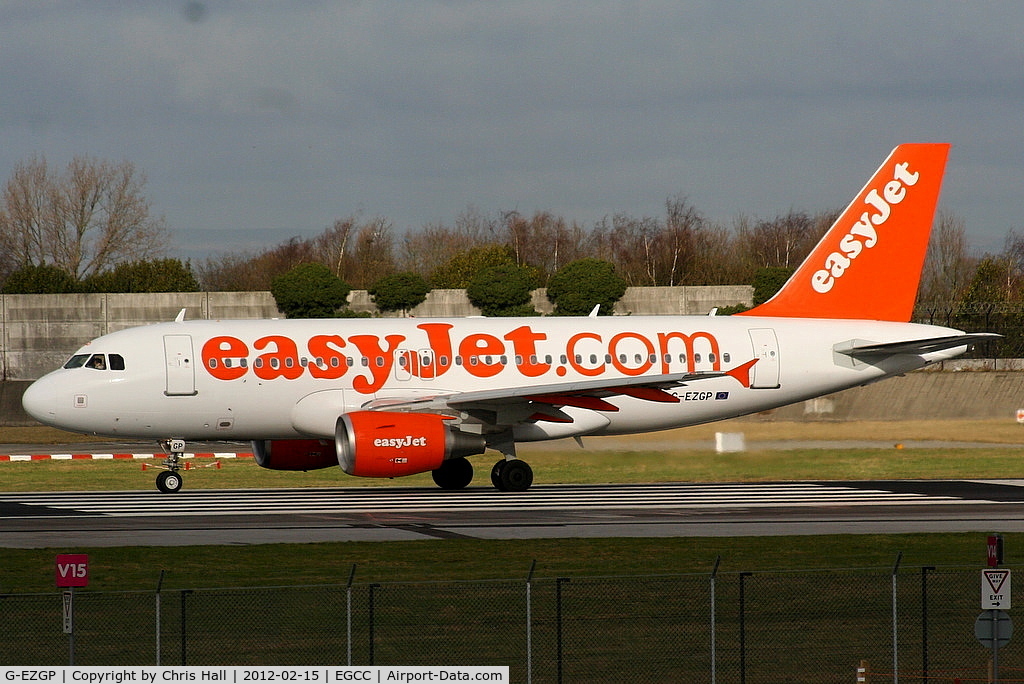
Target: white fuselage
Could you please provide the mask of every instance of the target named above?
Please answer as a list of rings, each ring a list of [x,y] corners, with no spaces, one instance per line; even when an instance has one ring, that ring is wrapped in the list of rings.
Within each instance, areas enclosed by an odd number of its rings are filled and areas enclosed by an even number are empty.
[[[171,322],[124,330],[95,339],[76,353],[77,362],[44,376],[27,390],[23,402],[30,414],[41,422],[74,431],[125,438],[247,440],[310,437],[332,439],[338,417],[370,403],[490,389],[513,389],[611,378],[729,370],[756,358],[749,388],[732,376],[701,379],[670,390],[681,401],[665,404],[620,395],[608,399],[619,411],[565,408],[573,423],[526,422],[514,428],[517,442],[589,434],[625,434],[687,426],[757,412],[860,385],[959,355],[967,345],[929,354],[897,354],[867,364],[836,351],[846,346],[924,339],[959,334],[948,328],[894,322],[743,317],[657,317],[265,320]],[[105,356],[106,368],[94,369],[88,361],[97,355]]]

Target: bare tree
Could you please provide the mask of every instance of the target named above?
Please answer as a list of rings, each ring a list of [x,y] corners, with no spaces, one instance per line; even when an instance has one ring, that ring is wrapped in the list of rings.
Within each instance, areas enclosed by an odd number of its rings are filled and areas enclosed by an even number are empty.
[[[52,203],[50,195],[52,184],[45,160],[34,158],[28,161],[17,163],[3,191],[3,205],[0,211],[0,237],[7,257],[13,262],[11,269],[26,265],[43,265],[43,258],[46,226],[52,222]]]
[[[398,268],[404,271],[411,271],[427,277],[448,262],[453,254],[486,245],[501,244],[504,238],[498,232],[500,227],[495,220],[486,216],[479,210],[471,206],[461,213],[456,219],[454,227],[439,223],[430,223],[418,230],[408,230],[402,238],[397,257]]]
[[[650,286],[659,284],[659,270],[658,255],[660,238],[663,232],[663,227],[658,220],[647,217],[639,219],[623,214],[616,214],[609,219],[605,218],[595,226],[595,235],[604,243],[602,251],[610,254],[610,261],[615,265],[617,273],[631,286]]]
[[[1011,293],[1011,297],[1016,300],[1024,300],[1024,236],[1015,229],[1011,229],[1006,238],[1002,257],[1006,261],[1008,268],[1008,289]]]
[[[946,210],[940,210],[937,224],[931,236],[924,265],[918,299],[921,303],[944,304],[952,306],[962,297],[970,283],[978,261],[969,254],[964,219]],[[1007,255],[1020,266],[1024,264],[1024,252],[1019,240],[1012,232],[1007,239]]]
[[[146,179],[130,162],[115,163],[88,157],[75,157],[61,174],[52,173],[44,157],[34,157],[17,164],[2,193],[3,208],[0,212],[0,236],[8,253],[21,264],[45,264],[56,265],[79,279],[104,270],[124,261],[140,261],[163,256],[167,250],[169,236],[163,219],[150,215],[150,206],[143,193]]]
[[[704,221],[696,209],[685,196],[676,194],[666,200],[666,225],[660,241],[664,245],[659,251],[665,263],[662,268],[662,284],[673,286],[685,283],[692,284],[688,276],[696,260],[696,245],[699,233],[703,230]]]
[[[357,229],[356,217],[350,217],[336,220],[332,226],[326,229],[313,240],[312,248],[317,260],[331,268],[334,275],[340,277],[345,265],[348,254],[350,240]]]
[[[355,289],[366,289],[382,277],[394,272],[393,241],[391,231],[392,225],[388,219],[376,218],[360,226],[355,237],[354,247],[351,251],[351,259],[346,255],[342,273],[337,274]]]
[[[744,262],[736,256],[737,245],[727,227],[718,224],[702,223],[700,229],[694,232],[692,238],[692,257],[674,284],[681,285],[721,285],[751,282],[752,273],[744,268]]]
[[[230,253],[208,257],[195,266],[195,271],[202,289],[208,291],[256,291],[269,289],[269,281],[261,274],[257,273],[252,266],[252,262],[255,256],[251,254]]]
[[[285,273],[302,263],[317,261],[317,256],[312,249],[310,241],[295,236],[275,246],[257,253],[233,253],[208,258],[196,268],[197,277],[203,288],[213,291],[261,291],[270,289],[272,280],[276,277]]]
[[[577,222],[568,223],[564,218],[545,211],[538,211],[528,218],[515,211],[503,214],[504,240],[512,249],[517,265],[537,268],[541,284],[546,284],[548,278],[565,264],[590,255],[591,237]]]
[[[792,211],[785,215],[781,215],[769,220],[760,220],[752,223],[744,217],[740,218],[737,225],[737,237],[740,253],[750,260],[749,266],[753,269],[771,267],[795,268],[809,253],[832,224],[838,215],[836,211],[823,212],[812,216],[802,212]]]
[[[474,205],[469,205],[466,209],[459,213],[455,220],[455,232],[465,241],[463,247],[493,243],[502,241],[499,236],[501,225],[499,221]]]

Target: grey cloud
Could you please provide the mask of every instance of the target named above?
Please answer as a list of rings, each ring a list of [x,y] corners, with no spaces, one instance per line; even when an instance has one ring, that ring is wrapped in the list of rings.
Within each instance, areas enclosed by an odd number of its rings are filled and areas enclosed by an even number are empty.
[[[997,249],[1007,229],[1019,225],[1024,159],[1018,116],[1024,90],[1024,9],[1013,3],[906,2],[780,3],[660,2],[637,3],[321,2],[255,3],[234,0],[182,2],[13,3],[0,11],[0,171],[36,152],[60,161],[80,153],[132,160],[149,175],[153,202],[177,232],[178,246],[236,244],[224,236],[315,234],[337,217],[360,211],[391,217],[401,230],[453,217],[470,203],[490,211],[549,209],[585,223],[617,211],[658,216],[667,195],[682,191],[707,215],[724,220],[741,214],[842,206],[892,146],[905,140],[948,140],[955,143],[943,205],[964,215],[975,243]]]

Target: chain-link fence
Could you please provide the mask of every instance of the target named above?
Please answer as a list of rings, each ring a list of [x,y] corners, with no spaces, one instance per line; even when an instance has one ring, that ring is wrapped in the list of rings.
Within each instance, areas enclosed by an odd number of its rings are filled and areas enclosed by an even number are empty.
[[[976,640],[973,627],[980,613],[980,570],[959,568],[874,569],[856,570],[553,578],[502,581],[402,583],[117,592],[78,591],[74,596],[74,634],[64,633],[62,594],[0,595],[0,665],[93,665],[508,665],[516,682],[853,682],[862,660],[871,682],[984,681],[992,652]],[[1011,643],[999,651],[1001,682],[1022,681],[1023,650]]]

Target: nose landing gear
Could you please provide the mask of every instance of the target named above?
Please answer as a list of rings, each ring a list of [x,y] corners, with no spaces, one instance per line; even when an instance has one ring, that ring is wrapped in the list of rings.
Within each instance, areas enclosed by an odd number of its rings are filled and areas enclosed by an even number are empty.
[[[160,441],[161,446],[167,454],[167,458],[162,462],[161,467],[165,469],[156,477],[156,487],[163,493],[176,493],[182,488],[183,479],[179,472],[182,467],[181,459],[185,449],[185,440],[173,439]]]
[[[156,485],[159,490],[164,493],[174,493],[179,491],[183,484],[181,475],[178,472],[166,470],[159,473],[156,479]]]

